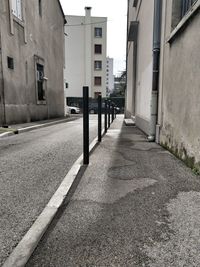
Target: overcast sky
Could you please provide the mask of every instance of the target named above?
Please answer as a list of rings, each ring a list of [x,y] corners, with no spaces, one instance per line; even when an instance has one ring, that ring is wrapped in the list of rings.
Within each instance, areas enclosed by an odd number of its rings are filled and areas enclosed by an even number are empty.
[[[107,56],[114,58],[114,75],[125,69],[126,42],[126,27],[127,5],[127,0],[60,0],[65,14],[68,15],[77,15],[84,16],[85,12],[84,7],[87,6],[92,6],[91,15],[93,16],[106,17],[108,18],[107,46]]]

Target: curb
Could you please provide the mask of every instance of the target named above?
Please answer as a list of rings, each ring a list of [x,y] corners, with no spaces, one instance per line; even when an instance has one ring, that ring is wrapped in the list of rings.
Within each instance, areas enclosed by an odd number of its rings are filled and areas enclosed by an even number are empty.
[[[6,137],[11,136],[13,135],[22,133],[37,129],[46,127],[54,125],[61,123],[67,122],[75,120],[74,118],[66,118],[68,119],[64,119],[56,121],[40,124],[35,125],[31,126],[30,126],[23,128],[18,129],[13,132],[7,132],[0,134],[0,139]]]
[[[0,139],[4,137],[6,137],[10,136],[15,135],[15,133],[11,131],[12,132],[7,132],[0,134]]]
[[[2,267],[24,267],[28,261],[51,222],[55,216],[58,210],[63,203],[69,191],[81,168],[82,165],[83,153],[76,161],[71,168],[50,200],[44,209],[28,231],[12,252],[5,262]],[[90,154],[95,148],[98,144],[98,140],[96,137],[92,142],[89,147]]]

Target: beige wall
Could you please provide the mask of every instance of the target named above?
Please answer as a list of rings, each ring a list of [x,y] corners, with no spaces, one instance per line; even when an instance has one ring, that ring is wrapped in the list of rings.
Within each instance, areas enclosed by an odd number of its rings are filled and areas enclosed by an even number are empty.
[[[67,15],[66,17],[67,23],[65,27],[65,30],[68,36],[65,39],[65,56],[66,60],[65,77],[65,81],[69,84],[69,88],[65,90],[66,97],[82,97],[82,86],[89,86],[89,96],[94,98],[95,92],[101,92],[103,97],[106,97],[106,64],[107,42],[107,17],[92,17],[90,12],[93,10],[87,10],[84,16],[79,16]],[[95,39],[94,32],[94,27],[98,27],[102,28],[102,38],[96,37]],[[94,54],[94,44],[102,44],[102,54]],[[102,60],[102,70],[94,70],[94,60]],[[102,81],[101,86],[95,86],[94,81],[94,76],[98,76],[102,77]],[[78,25],[76,26],[69,26],[71,25]]]
[[[137,67],[136,90],[136,123],[142,130],[148,134],[149,130],[150,112],[150,106],[152,86],[152,61],[153,29],[153,20],[154,2],[153,0],[145,1],[143,0],[141,3],[137,18],[139,22],[138,42],[137,61]]]
[[[130,117],[135,115],[134,109],[135,105],[134,97],[135,93],[133,73],[133,67],[134,69],[133,62],[133,56],[134,46],[133,42],[128,42],[127,45],[127,52],[126,50],[127,56],[127,60],[126,64],[127,68],[127,72],[126,91],[126,97],[125,106],[126,104],[125,111],[125,115],[126,117]],[[128,19],[127,24],[128,22],[127,29],[129,32],[129,29],[131,21],[133,21],[135,17],[135,8],[133,8],[133,1],[131,0],[129,1],[128,2],[128,9],[127,16],[128,14]]]
[[[127,60],[127,78],[126,95],[126,117],[130,117],[133,115],[135,115],[134,110],[135,103],[134,100],[134,91],[133,66],[133,55],[134,47],[133,42],[129,42],[128,44],[127,51],[128,55]]]
[[[65,80],[68,84],[68,89],[66,89],[66,96],[81,97],[82,95],[82,87],[85,85],[91,86],[91,81],[88,85],[85,80],[85,35],[84,26],[77,26],[71,27],[70,25],[84,24],[86,18],[82,16],[66,16],[67,23],[65,27],[65,32],[68,34],[65,37],[65,55],[66,59],[65,74]],[[90,94],[91,96],[91,91]]]
[[[54,0],[50,1],[46,0],[42,1],[42,18],[39,14],[38,5],[38,1],[33,0],[23,1],[24,7],[23,22],[15,21],[13,14],[10,21],[9,14],[9,0],[3,0],[0,9],[1,13],[0,18],[2,41],[2,51],[3,73],[5,97],[6,109],[6,117],[7,123],[23,122],[63,116],[64,115],[63,92],[63,67],[64,59],[63,52],[64,36],[63,32],[64,20],[58,1]],[[35,55],[44,59],[44,74],[48,79],[46,82],[46,103],[41,104],[37,104],[36,81],[35,61],[34,58]],[[7,56],[14,58],[14,70],[7,69]]]
[[[134,48],[133,43],[128,42],[128,46],[127,51],[128,55],[127,62],[127,86],[126,109],[126,115],[129,116],[134,115],[136,118],[136,123],[138,127],[148,134],[149,130],[150,112],[151,93],[152,87],[152,64],[153,26],[153,22],[154,0],[143,1],[141,0],[138,3],[137,8],[133,8],[133,3],[131,0],[129,3],[129,9],[130,13],[129,21],[139,21],[138,35],[137,50],[136,73],[136,84],[133,77],[134,68],[133,64]]]
[[[94,93],[96,92],[100,92],[102,93],[102,97],[106,97],[106,66],[107,46],[107,18],[105,17],[92,17],[92,36],[94,36],[94,28],[97,27],[102,27],[102,38],[92,38],[92,67],[91,65],[92,71],[92,95],[94,98]],[[103,70],[99,71],[94,70],[94,60],[101,60],[102,62],[102,69]],[[94,45],[96,44],[101,44],[102,46],[102,54],[100,55],[95,54],[94,51]],[[100,86],[95,86],[94,83],[94,77],[96,76],[101,76],[102,78],[102,85]],[[104,23],[101,22],[104,21]]]
[[[189,20],[184,19],[178,26],[182,23],[183,25],[181,31],[177,32],[169,42],[167,42],[171,33],[171,25],[172,1],[165,0],[166,10],[166,17],[163,17],[163,24],[165,24],[166,29],[163,38],[163,46],[162,50],[163,54],[162,65],[162,84],[160,85],[159,116],[159,122],[161,126],[160,138],[160,142],[164,145],[172,149],[176,154],[187,162],[191,167],[200,162],[200,124],[199,120],[200,112],[200,96],[199,92],[200,86],[200,55],[199,51],[200,37],[199,31],[200,27],[200,18],[198,12],[189,18]],[[200,1],[198,1],[196,5],[198,5]]]

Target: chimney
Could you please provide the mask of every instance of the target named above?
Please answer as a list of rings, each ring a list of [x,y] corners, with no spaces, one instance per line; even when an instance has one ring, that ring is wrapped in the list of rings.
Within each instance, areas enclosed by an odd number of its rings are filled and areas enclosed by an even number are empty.
[[[85,15],[86,17],[90,17],[91,15],[91,9],[93,8],[89,7],[85,7]]]

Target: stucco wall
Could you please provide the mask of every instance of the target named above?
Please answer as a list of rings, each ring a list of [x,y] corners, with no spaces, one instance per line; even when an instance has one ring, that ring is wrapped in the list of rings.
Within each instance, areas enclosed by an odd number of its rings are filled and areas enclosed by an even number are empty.
[[[2,68],[2,61],[1,46],[1,27],[0,29],[0,125],[4,124],[4,105],[3,101],[4,97],[3,84],[3,80],[2,75],[3,77]]]
[[[106,65],[107,63],[106,70],[106,87],[108,87],[108,91],[107,94],[109,95],[114,89],[114,82],[113,67],[113,58],[111,58],[107,57],[106,60]]]
[[[148,134],[149,132],[150,108],[152,85],[152,66],[153,30],[153,22],[154,4],[154,0],[150,0],[146,1],[142,0],[139,0],[135,9],[133,6],[133,1],[129,1],[129,18],[128,25],[132,21],[138,21],[138,32],[137,47],[137,51],[134,52],[135,47],[133,42],[128,42],[127,47],[127,80],[126,103],[126,116],[129,117],[133,115],[136,117],[136,125]],[[134,77],[135,68],[134,64],[136,64],[136,81]],[[137,57],[135,61],[133,58]]]
[[[128,44],[127,51],[128,55],[127,60],[127,77],[126,94],[126,117],[130,117],[133,115],[135,115],[133,109],[134,111],[134,106],[135,104],[133,100],[134,90],[133,81],[134,83],[133,76],[133,52],[134,48],[133,42],[129,42]]]
[[[163,82],[162,93],[162,98],[160,112],[160,121],[161,127],[160,138],[160,142],[173,150],[173,152],[186,161],[191,167],[200,162],[200,136],[199,138],[200,128],[199,118],[200,112],[200,96],[199,92],[200,84],[200,55],[199,51],[200,37],[199,33],[200,25],[200,21],[199,12],[196,12],[185,24],[181,31],[177,33],[171,43],[164,42]],[[167,5],[166,12],[166,28],[165,39],[167,39],[171,32],[171,21],[167,18],[171,18],[171,3],[166,1]]]
[[[103,97],[107,96],[106,95],[106,64],[107,30],[107,18],[103,17],[93,17],[89,15],[89,10],[87,16],[76,16],[68,15],[66,16],[67,22],[65,29],[68,36],[65,37],[66,62],[65,75],[65,81],[68,83],[69,87],[66,91],[66,96],[71,97],[82,97],[82,86],[89,86],[89,96],[94,97],[94,92],[101,92]],[[95,38],[94,33],[94,27],[102,27],[102,38]],[[94,53],[94,44],[102,44],[102,54],[98,55]],[[102,70],[94,70],[94,60],[102,60]],[[94,86],[94,76],[102,76],[102,82],[101,86]],[[71,25],[77,25],[75,26],[69,26]]]
[[[68,16],[66,17],[67,21],[67,25],[65,27],[65,31],[67,34],[67,36],[65,36],[65,51],[66,57],[65,76],[65,80],[68,84],[68,89],[66,89],[66,96],[81,97],[82,95],[82,87],[87,84],[85,84],[85,60],[84,62],[85,49],[84,26],[80,24],[84,24],[84,17],[76,16]],[[71,25],[78,25],[76,26],[69,26]]]
[[[135,115],[135,103],[134,99],[135,95],[134,81],[135,83],[133,76],[134,71],[133,68],[134,68],[133,59],[134,46],[133,42],[129,42],[127,43],[126,52],[127,55],[126,62],[127,77],[126,84],[126,90],[125,94],[126,94],[125,100],[126,98],[125,105],[125,116],[128,118]],[[127,10],[128,19],[127,24],[128,22],[127,29],[127,34],[128,34],[131,21],[133,21],[135,20],[136,12],[135,8],[133,6],[133,1],[128,1],[128,12]]]
[[[2,53],[4,86],[6,109],[6,119],[7,123],[23,122],[63,116],[64,114],[64,105],[63,100],[64,96],[63,87],[63,52],[64,38],[63,31],[64,19],[57,0],[51,1],[46,0],[42,1],[42,18],[39,14],[38,7],[38,1],[32,0],[24,1],[25,6],[24,13],[24,26],[15,20],[13,20],[13,35],[11,32],[9,14],[9,9],[8,0],[2,0],[1,11]],[[34,55],[42,58],[44,61],[44,74],[48,79],[46,82],[46,104],[37,104],[36,81],[36,75]],[[7,69],[7,56],[14,58],[14,69]]]
[[[92,46],[93,57],[92,66],[92,76],[101,76],[102,78],[102,85],[100,86],[95,86],[94,84],[94,80],[93,78],[92,85],[92,93],[94,98],[94,92],[100,92],[102,93],[102,97],[106,97],[106,65],[107,45],[107,18],[105,17],[92,17],[92,23],[96,23],[94,24],[92,24],[92,36],[94,36],[94,28],[97,27],[101,27],[102,29],[102,38],[91,38],[93,39]],[[101,71],[97,70],[99,71],[94,70],[94,60],[101,60],[102,62],[102,69]],[[102,54],[100,55],[95,54],[94,51],[94,45],[96,44],[101,44],[102,46]]]
[[[148,134],[148,126],[150,118],[150,107],[152,84],[152,56],[153,34],[153,23],[154,1],[152,0],[142,1],[138,13],[137,19],[139,22],[138,40],[137,59],[137,69],[136,92],[136,124],[138,120],[139,126],[144,131]]]

